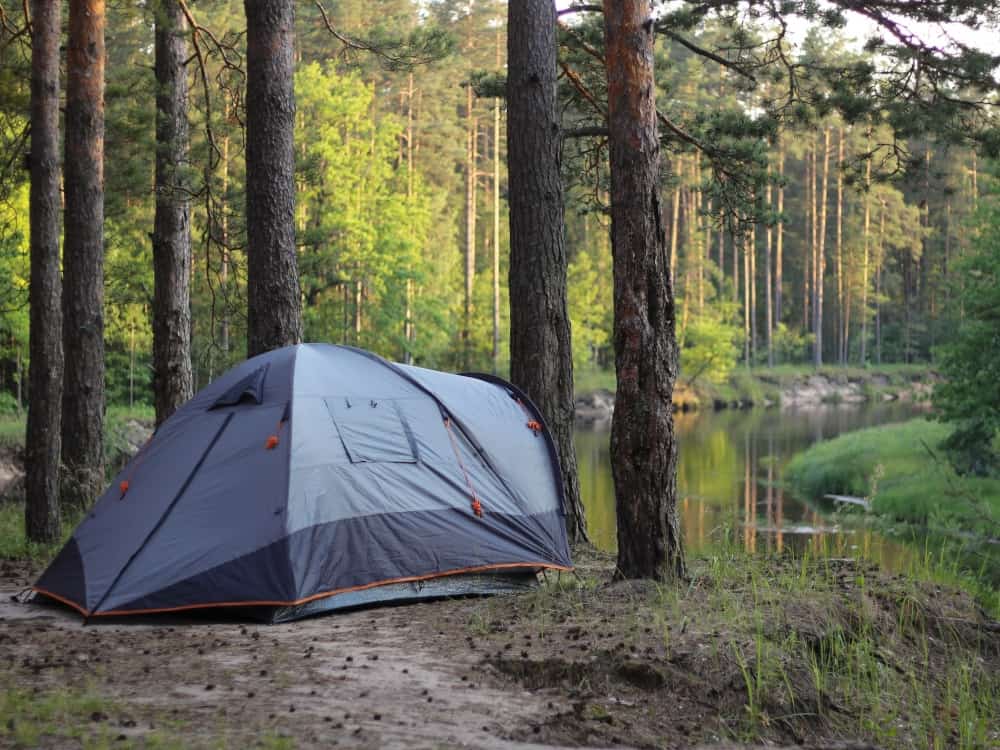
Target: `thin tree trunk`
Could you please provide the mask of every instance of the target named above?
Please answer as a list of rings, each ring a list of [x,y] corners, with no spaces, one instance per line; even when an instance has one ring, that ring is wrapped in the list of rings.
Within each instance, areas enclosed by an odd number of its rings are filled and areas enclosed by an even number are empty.
[[[29,217],[30,224],[29,347],[29,400],[25,444],[25,518],[27,539],[36,542],[56,542],[60,536],[59,478],[61,437],[61,406],[63,359],[59,244],[60,212],[59,112],[59,83],[61,4],[59,0],[32,0],[31,137]]]
[[[806,174],[808,186],[808,214],[807,219],[809,242],[809,247],[806,256],[806,271],[804,275],[803,294],[803,331],[812,331],[813,322],[811,314],[811,305],[814,292],[814,275],[817,238],[816,220],[817,216],[816,203],[816,196],[815,139],[812,137],[806,164]]]
[[[672,412],[672,393],[678,370],[673,295],[659,193],[660,158],[654,92],[653,22],[649,0],[604,0],[604,23],[608,93],[609,152],[612,192],[611,201],[614,278],[614,335],[617,381],[616,406],[612,423],[611,450],[618,525],[618,574],[626,578],[683,576],[684,562],[677,506],[677,451]]]
[[[478,135],[478,119],[473,116],[473,94],[471,84],[467,88],[466,114],[467,128],[466,171],[466,221],[465,244],[463,329],[462,334],[463,364],[466,368],[471,367],[471,332],[473,299],[476,265],[477,184],[476,177]]]
[[[222,308],[219,335],[219,345],[223,359],[222,370],[227,369],[229,362],[230,340],[230,322],[229,311],[230,307],[229,276],[230,264],[228,206],[228,197],[230,170],[229,164],[230,144],[230,136],[227,129],[222,138],[221,153],[220,159],[222,171],[221,198],[217,209],[220,215],[220,271],[219,278],[222,301]],[[224,107],[227,123],[229,118],[229,107],[228,102]]]
[[[493,332],[492,363],[493,373],[497,374],[499,370],[500,348],[500,148],[501,126],[501,98],[494,99],[493,125],[493,246],[492,281]],[[501,24],[497,23],[496,32],[496,69],[500,69],[502,61],[501,56]]]
[[[867,358],[867,345],[869,308],[868,298],[869,276],[869,267],[871,252],[870,242],[871,234],[870,230],[871,218],[871,159],[870,155],[866,158],[865,181],[865,194],[863,228],[862,288],[861,293],[861,329],[859,345],[859,360],[861,365],[865,365]],[[870,142],[867,149],[870,153]]]
[[[73,365],[64,372],[62,442],[65,477],[62,487],[62,501],[71,507],[85,508],[101,493],[104,484],[103,425],[105,395],[103,294],[103,243],[104,196],[103,185],[104,126],[105,0],[70,0],[66,100],[63,328],[65,360]]]
[[[670,253],[669,258],[671,279],[677,279],[678,255],[678,241],[680,214],[680,208],[681,188],[680,181],[682,177],[682,173],[680,157],[675,160],[675,179],[678,181],[673,190],[672,197],[671,220],[670,247]]]
[[[837,313],[837,346],[839,363],[843,365],[847,363],[845,345],[846,336],[844,324],[845,316],[844,293],[843,258],[843,169],[845,152],[844,145],[844,127],[839,128],[836,186],[837,193],[836,240],[835,254],[836,258]]]
[[[876,363],[882,365],[882,337],[881,314],[882,274],[885,256],[884,240],[885,230],[885,220],[886,200],[881,201],[880,217],[879,240],[878,245],[879,251],[876,266],[875,334],[876,338]]]
[[[247,26],[246,161],[247,241],[248,357],[300,342],[302,338],[302,314],[295,241],[294,130],[295,106],[293,83],[294,5],[293,0],[244,0]]]
[[[174,0],[159,0],[156,5],[155,57],[156,93],[156,140],[155,191],[156,199],[153,238],[154,289],[153,308],[153,388],[157,427],[192,396],[190,283],[191,261],[190,209],[185,173],[188,147],[187,98],[187,23],[180,4]]]
[[[769,221],[765,229],[765,259],[766,337],[766,346],[768,367],[774,367],[773,336],[774,316],[772,273],[772,226]],[[770,210],[772,198],[772,185],[769,177],[766,187],[765,202]]]
[[[406,121],[406,149],[405,156],[407,167],[407,200],[412,202],[414,195],[414,117],[413,113],[414,81],[413,75],[411,71],[408,75],[408,87],[406,93],[407,108]],[[414,286],[412,277],[407,277],[405,288],[404,341],[403,360],[405,364],[412,364],[413,358],[412,350],[414,339],[414,309]]]
[[[749,272],[748,285],[750,304],[750,365],[756,361],[756,350],[758,334],[757,329],[757,281],[756,258],[756,242],[757,238],[756,227],[756,221],[751,226],[748,248],[749,254]]]
[[[743,298],[744,346],[744,363],[748,369],[751,365],[751,316],[750,307],[751,303],[750,298],[750,250],[749,248],[750,238],[745,232],[741,237],[740,243],[743,253],[743,266],[744,294]]]
[[[587,541],[586,522],[581,502],[573,435],[573,365],[567,299],[567,261],[564,231],[563,191],[560,174],[561,144],[556,95],[556,13],[552,0],[512,0],[508,5],[507,137],[510,239],[509,295],[510,308],[511,379],[539,406],[555,443],[562,471],[567,530],[571,541]]]
[[[819,208],[820,214],[818,234],[818,240],[814,262],[815,281],[814,286],[814,345],[813,360],[816,367],[821,366],[823,361],[823,317],[824,295],[824,280],[826,260],[825,247],[828,207],[829,158],[830,154],[830,127],[825,127],[824,132],[823,159],[823,167],[821,187],[819,198]]]
[[[778,221],[776,229],[775,248],[775,325],[780,325],[783,318],[783,235],[784,219],[783,215],[784,205],[784,174],[785,156],[783,140],[779,139],[778,169],[779,181],[777,191],[777,205]]]

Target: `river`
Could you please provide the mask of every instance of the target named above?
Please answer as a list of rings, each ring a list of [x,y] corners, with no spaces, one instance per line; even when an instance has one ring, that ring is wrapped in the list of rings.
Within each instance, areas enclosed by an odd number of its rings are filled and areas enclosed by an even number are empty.
[[[893,403],[819,406],[806,409],[756,409],[677,413],[675,417],[680,451],[678,478],[680,512],[686,548],[692,554],[707,551],[728,535],[752,551],[802,550],[810,546],[816,554],[839,556],[863,555],[893,570],[903,570],[915,551],[862,525],[845,523],[792,496],[782,485],[782,471],[794,454],[815,443],[856,429],[906,420],[926,410],[913,403]],[[608,429],[578,427],[575,435],[583,500],[592,541],[601,549],[612,551],[616,548],[616,527]]]

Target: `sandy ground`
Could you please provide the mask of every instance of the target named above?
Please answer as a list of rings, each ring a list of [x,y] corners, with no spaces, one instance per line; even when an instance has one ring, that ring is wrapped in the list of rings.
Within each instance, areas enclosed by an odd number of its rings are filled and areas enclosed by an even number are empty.
[[[178,618],[131,620],[84,625],[80,617],[62,607],[17,603],[11,599],[24,581],[0,578],[0,666],[20,686],[59,688],[67,685],[95,691],[123,707],[120,715],[94,718],[117,723],[128,737],[154,729],[163,716],[182,722],[193,743],[222,737],[229,746],[245,746],[264,733],[293,738],[296,745],[341,745],[376,748],[456,747],[507,748],[511,729],[536,726],[560,706],[522,689],[515,689],[462,637],[467,619],[480,601],[448,601],[356,611],[280,625],[263,625]]]

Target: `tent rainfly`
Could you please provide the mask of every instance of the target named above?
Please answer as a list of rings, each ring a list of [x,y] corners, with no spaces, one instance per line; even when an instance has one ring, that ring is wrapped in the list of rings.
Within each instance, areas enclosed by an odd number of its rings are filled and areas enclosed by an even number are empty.
[[[562,483],[553,442],[536,408],[517,388],[494,376],[450,374],[392,363],[355,347],[303,343],[247,359],[204,389],[161,425],[93,507],[33,589],[75,609],[87,618],[227,607],[273,623],[334,609],[384,601],[523,590],[535,584],[538,570],[571,568],[564,523]]]

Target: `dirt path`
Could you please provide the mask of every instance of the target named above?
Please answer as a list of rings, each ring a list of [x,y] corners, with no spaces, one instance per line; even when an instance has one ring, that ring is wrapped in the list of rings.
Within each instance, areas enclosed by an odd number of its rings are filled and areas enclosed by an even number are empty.
[[[27,564],[0,561],[0,744],[0,747],[80,747],[97,737],[97,746],[266,748],[325,747],[399,748],[604,747],[689,748],[745,741],[775,747],[835,748],[1000,747],[1000,627],[963,591],[886,574],[864,561],[741,557],[692,562],[692,577],[684,587],[610,581],[611,561],[600,557],[580,566],[582,580],[569,578],[520,596],[445,601],[353,611],[275,626],[202,619],[131,619],[87,625],[65,608],[12,602],[10,597],[35,577]],[[46,724],[14,743],[20,721]]]
[[[473,615],[478,602],[456,601],[359,611],[273,626],[176,619],[83,626],[80,617],[59,607],[14,603],[11,598],[21,581],[0,580],[0,673],[14,676],[16,686],[44,689],[70,688],[95,692],[121,708],[92,717],[97,723],[108,722],[128,738],[139,739],[167,719],[183,726],[184,735],[195,744],[223,740],[227,746],[244,747],[263,735],[291,738],[295,746],[344,745],[355,747],[507,747],[510,730],[539,725],[556,706],[526,691],[512,689],[464,638],[469,615]]]

